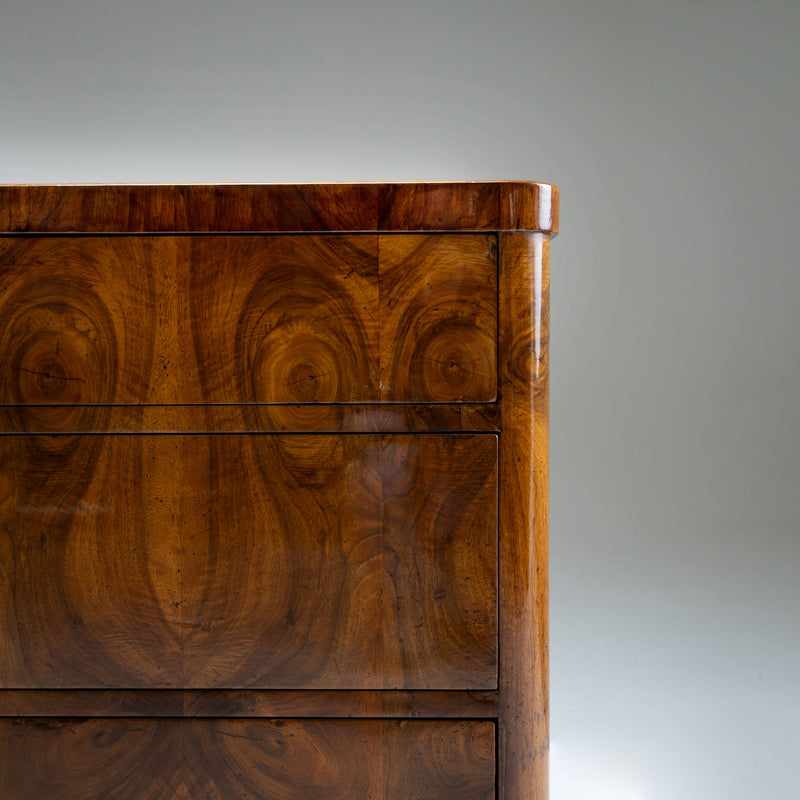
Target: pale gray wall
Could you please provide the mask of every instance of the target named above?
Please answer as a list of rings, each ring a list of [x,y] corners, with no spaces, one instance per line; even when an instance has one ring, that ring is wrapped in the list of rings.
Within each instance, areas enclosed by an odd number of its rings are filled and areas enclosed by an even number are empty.
[[[534,178],[555,181],[562,189],[562,234],[553,245],[552,464],[552,690],[553,800],[745,800],[799,796],[800,788],[800,694],[798,690],[800,569],[800,272],[797,243],[800,175],[800,2],[796,0],[562,0],[522,2],[328,2],[1,0],[0,13],[0,181],[195,181]]]

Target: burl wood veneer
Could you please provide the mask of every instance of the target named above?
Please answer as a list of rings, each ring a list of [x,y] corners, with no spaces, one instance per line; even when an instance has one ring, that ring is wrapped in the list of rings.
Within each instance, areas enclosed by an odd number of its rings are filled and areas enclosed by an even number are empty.
[[[549,241],[557,231],[557,189],[526,181],[428,184],[272,184],[201,186],[0,186],[0,797],[25,799],[234,798],[304,800],[544,800],[547,795],[547,501]]]

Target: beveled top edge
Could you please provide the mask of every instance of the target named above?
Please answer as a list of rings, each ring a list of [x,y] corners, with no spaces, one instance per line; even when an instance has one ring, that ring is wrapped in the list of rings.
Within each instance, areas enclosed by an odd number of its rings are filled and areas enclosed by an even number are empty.
[[[525,230],[558,233],[558,187],[541,181],[469,180],[428,182],[227,183],[27,184],[0,184],[0,233],[82,233],[373,232]]]
[[[140,186],[163,187],[193,187],[240,186],[244,187],[259,186],[317,186],[321,187],[332,186],[421,186],[443,186],[512,184],[517,185],[556,187],[551,182],[532,180],[490,179],[466,179],[460,180],[416,181],[401,180],[383,181],[251,181],[246,182],[236,181],[215,181],[211,182],[201,181],[180,182],[160,181],[96,182],[0,182],[0,188],[13,187],[136,187]]]

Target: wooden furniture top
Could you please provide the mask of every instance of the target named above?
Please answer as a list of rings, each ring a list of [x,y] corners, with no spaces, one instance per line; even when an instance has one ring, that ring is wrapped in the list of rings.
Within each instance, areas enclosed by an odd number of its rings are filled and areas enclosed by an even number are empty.
[[[0,233],[115,233],[336,232],[521,230],[558,233],[558,188],[550,184],[530,181],[461,181],[457,182],[182,184],[74,184],[52,185],[36,184],[0,185]]]

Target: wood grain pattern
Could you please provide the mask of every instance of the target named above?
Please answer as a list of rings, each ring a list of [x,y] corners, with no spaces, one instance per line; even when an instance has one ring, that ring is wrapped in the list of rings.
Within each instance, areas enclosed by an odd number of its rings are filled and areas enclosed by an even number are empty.
[[[3,562],[0,685],[9,688],[141,688],[490,689],[496,685],[496,481],[497,447],[495,435],[397,435],[385,436],[292,435],[288,436],[0,436]]]
[[[389,690],[99,690],[0,690],[0,717],[232,717],[255,718],[267,717],[290,718],[495,718],[497,714],[497,691]]]
[[[90,717],[180,717],[184,715],[184,698],[182,690],[164,690],[74,689],[0,689],[0,717],[67,717],[71,718]]]
[[[338,800],[546,800],[548,736],[548,516],[549,245],[559,226],[558,188],[529,180],[437,183],[79,186],[0,186],[0,796],[18,798],[264,798]]]
[[[400,235],[380,237],[381,377],[381,399],[421,403],[430,398],[452,402],[492,402],[496,396],[497,258],[496,235]]]
[[[183,611],[186,687],[314,688],[380,688],[380,589],[381,583],[380,438],[343,436],[243,437],[184,437],[181,457],[183,497]]]
[[[306,232],[374,230],[376,189],[367,184],[293,185],[289,184],[198,185],[61,185],[0,185],[0,230],[12,232],[77,232],[103,233],[126,232],[134,233],[257,231],[269,232],[290,231]]]
[[[503,184],[491,183],[475,183],[463,182],[458,184],[444,183],[399,183],[382,185],[379,190],[378,226],[380,230],[418,230],[422,231],[435,230],[439,231],[473,229],[481,230],[497,228],[499,195],[498,191]]]
[[[49,233],[290,232],[465,231],[515,229],[557,232],[557,188],[549,184],[530,181],[463,181],[457,182],[421,183],[178,185],[0,185],[0,233]]]
[[[378,278],[378,242],[376,236],[279,236],[271,237],[198,237],[192,240],[190,269],[186,270],[188,304],[178,336],[191,332],[199,373],[198,396],[185,398],[187,402],[346,402],[377,400],[379,340]]]
[[[236,717],[270,717],[413,718],[495,718],[497,714],[497,695],[495,691],[447,691],[426,689],[419,691],[402,690],[364,691],[335,690],[331,691],[218,691],[212,690],[183,692],[184,716]]]
[[[492,722],[456,721],[338,720],[267,720],[19,719],[0,721],[0,791],[16,800],[94,800],[101,797],[110,800],[179,800],[247,798],[251,800],[352,800],[357,797],[383,800],[489,800],[495,796],[495,734]]]
[[[523,230],[547,232],[553,236],[557,235],[559,228],[559,187],[550,184],[540,183],[533,186],[527,182],[515,182],[510,181],[502,183],[500,191],[498,230]]]
[[[487,435],[464,438],[437,436],[415,437],[397,435],[384,437],[381,455],[382,488],[383,640],[383,688],[472,689],[495,688],[497,677],[497,486],[496,482],[497,438]]]
[[[180,609],[180,542],[175,520],[178,513],[177,497],[170,489],[177,452],[177,439],[161,437],[0,436],[0,686],[5,688],[166,687],[182,685]]]
[[[509,233],[500,235],[500,388],[501,436],[499,470],[500,573],[500,634],[501,660],[499,678],[499,800],[546,800],[548,781],[548,430],[549,404],[549,237],[541,234]]]
[[[169,336],[169,299],[176,294],[169,282],[174,273],[175,243],[155,238],[77,239],[0,239],[0,402],[7,404],[83,405],[169,401],[175,390],[168,365],[175,345]],[[78,409],[57,412],[82,425],[102,417],[102,410]],[[43,419],[53,419],[54,411],[41,411]]]
[[[183,476],[185,508],[201,510],[195,519],[184,518],[184,592],[183,611],[186,683],[187,687],[493,689],[496,679],[496,438],[492,436],[301,436],[184,438],[190,452],[181,461],[199,468]],[[422,620],[431,632],[414,629]],[[430,609],[432,616],[425,618],[419,610]],[[252,620],[264,620],[255,630]],[[206,497],[215,497],[210,509]]]
[[[0,240],[0,379],[0,403],[26,405],[154,404],[211,402],[366,401],[377,399],[378,366],[377,238],[372,236],[243,237],[198,238],[164,237],[21,238]],[[85,425],[101,417],[101,411],[62,411],[65,426],[77,418]],[[52,423],[55,410],[38,412]]]
[[[50,406],[38,412],[44,424],[81,425],[102,424],[104,411],[54,410],[56,406],[78,405],[227,403],[492,402],[496,391],[496,237],[492,235],[396,236],[285,236],[26,238],[0,240],[0,346],[6,355],[0,362],[0,404]]]
[[[283,404],[244,408],[239,405],[116,406],[105,408],[102,414],[75,414],[75,407],[0,406],[0,434],[33,433],[64,434],[75,433],[307,433],[474,432],[499,432],[499,410],[496,404]]]

